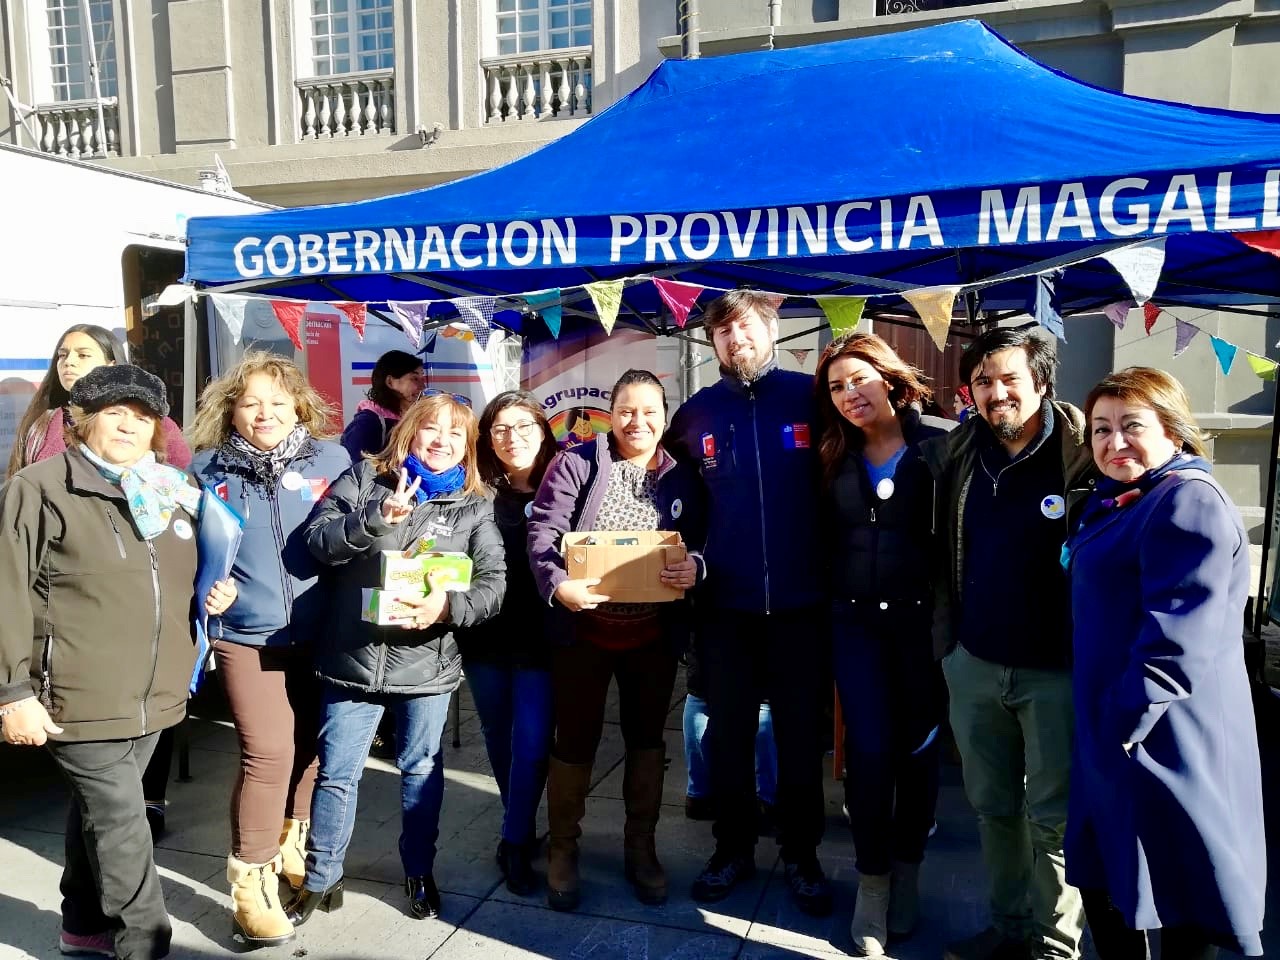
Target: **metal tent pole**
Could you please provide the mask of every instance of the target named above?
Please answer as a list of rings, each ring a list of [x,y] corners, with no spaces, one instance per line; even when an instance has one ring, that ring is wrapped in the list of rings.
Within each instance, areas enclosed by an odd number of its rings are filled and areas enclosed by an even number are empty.
[[[1268,557],[1271,547],[1273,525],[1276,521],[1275,512],[1275,500],[1277,481],[1277,449],[1280,444],[1280,383],[1276,383],[1273,399],[1273,425],[1268,456],[1269,462],[1267,492],[1264,504],[1264,525],[1260,574],[1254,612],[1253,634],[1261,639],[1262,628],[1266,618],[1266,604],[1264,600],[1267,579]]]

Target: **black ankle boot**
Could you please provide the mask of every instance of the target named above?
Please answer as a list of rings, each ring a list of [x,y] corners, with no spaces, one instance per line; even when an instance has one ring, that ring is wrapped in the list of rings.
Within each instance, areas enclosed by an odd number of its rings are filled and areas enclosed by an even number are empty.
[[[343,880],[341,878],[323,892],[315,892],[303,887],[285,907],[286,916],[295,927],[304,924],[318,908],[326,912],[334,912],[343,906]]]
[[[506,882],[507,889],[519,896],[528,896],[537,889],[537,879],[531,865],[531,845],[514,844],[504,840],[499,843],[496,860]]]
[[[405,881],[405,892],[409,899],[410,910],[413,915],[420,919],[433,919],[439,916],[441,901],[438,889],[431,874],[418,877],[408,877]]]

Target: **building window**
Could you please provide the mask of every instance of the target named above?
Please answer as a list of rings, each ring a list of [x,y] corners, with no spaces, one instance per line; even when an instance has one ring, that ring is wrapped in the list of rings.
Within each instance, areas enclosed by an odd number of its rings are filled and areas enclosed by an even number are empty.
[[[497,30],[499,55],[588,46],[592,45],[592,0],[497,0]]]
[[[311,0],[312,56],[314,76],[324,76],[394,68],[394,38],[392,0]]]
[[[53,99],[57,102],[91,99],[95,94],[90,69],[90,43],[98,64],[99,90],[102,97],[117,96],[117,75],[111,0],[87,0],[92,30],[84,30],[81,0],[46,0]]]

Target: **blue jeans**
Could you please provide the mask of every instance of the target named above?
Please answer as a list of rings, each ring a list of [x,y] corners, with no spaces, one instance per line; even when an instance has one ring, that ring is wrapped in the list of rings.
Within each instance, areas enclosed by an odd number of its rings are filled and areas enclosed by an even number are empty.
[[[683,717],[684,743],[688,779],[686,796],[697,798],[709,795],[711,791],[710,773],[704,743],[708,717],[706,700],[689,693],[686,698]],[[757,795],[762,802],[772,805],[775,799],[777,772],[777,760],[771,711],[768,703],[761,703],[755,742],[755,762]]]
[[[463,668],[479,715],[487,752],[505,811],[501,836],[507,843],[522,845],[529,843],[536,835],[535,818],[545,784],[554,731],[550,670],[512,667],[480,662],[466,662]]]
[[[886,601],[884,609],[875,601],[843,601],[832,606],[834,677],[844,716],[846,769],[844,791],[860,874],[875,876],[889,874],[893,861],[915,864],[923,860],[928,833],[933,824],[939,787],[939,753],[937,739],[943,710],[944,692],[941,668],[934,658],[931,635],[931,606],[913,601]]]
[[[371,742],[385,708],[393,713],[396,723],[397,766],[401,773],[402,830],[399,840],[400,855],[406,876],[420,876],[432,873],[444,788],[442,738],[448,715],[449,695],[417,696],[358,694],[326,684],[324,688],[319,739],[319,771],[312,805],[310,833],[307,840],[306,889],[316,892],[324,891],[343,876],[342,866],[354,828],[359,784]]]

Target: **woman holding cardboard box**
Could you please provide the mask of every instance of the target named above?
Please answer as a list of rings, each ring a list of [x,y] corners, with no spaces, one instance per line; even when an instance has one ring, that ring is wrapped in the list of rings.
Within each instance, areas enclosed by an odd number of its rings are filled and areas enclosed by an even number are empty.
[[[295,926],[306,921],[317,907],[332,911],[343,904],[343,862],[354,825],[358,785],[373,736],[384,709],[396,715],[397,766],[402,776],[402,827],[399,846],[411,914],[421,919],[439,916],[440,896],[432,874],[444,784],[441,743],[451,695],[461,682],[461,660],[453,632],[491,617],[500,607],[505,586],[503,544],[476,465],[477,421],[464,398],[432,391],[407,410],[379,456],[359,462],[337,480],[307,526],[306,540],[314,557],[333,568],[330,580],[332,607],[327,631],[319,639],[315,666],[323,682],[318,776],[313,804],[304,887],[286,910]],[[445,591],[443,581],[427,577],[428,565],[420,556],[416,584],[405,578],[404,566],[420,549],[466,555],[469,565],[448,556],[452,571],[465,579],[465,567],[470,566],[469,587]],[[388,574],[402,577],[384,594]]]
[[[626,756],[623,788],[626,817],[624,833],[625,874],[642,903],[662,903],[667,897],[667,880],[656,854],[654,836],[663,789],[665,750],[663,731],[670,704],[682,632],[687,632],[683,603],[611,603],[597,578],[570,578],[560,549],[565,533],[585,530],[602,543],[639,537],[609,537],[610,531],[677,530],[689,551],[685,558],[669,564],[654,576],[655,599],[679,600],[703,577],[701,513],[697,483],[660,445],[668,408],[661,382],[649,371],[629,370],[612,389],[610,433],[560,453],[548,469],[534,501],[529,520],[529,556],[540,595],[569,623],[570,628],[553,634],[564,639],[552,650],[552,680],[557,734],[549,767],[548,903],[557,910],[575,909],[580,899],[577,843],[595,754],[602,732],[605,702],[611,678],[617,677]]]
[[[197,452],[191,471],[244,518],[244,533],[231,572],[240,590],[240,602],[209,623],[209,634],[235,726],[241,759],[231,797],[231,849],[226,873],[232,890],[236,939],[257,946],[293,940],[294,932],[278,896],[277,878],[283,877],[294,890],[301,888],[316,768],[319,692],[312,665],[311,642],[327,618],[326,594],[317,579],[321,569],[306,547],[303,526],[328,486],[350,466],[350,456],[332,437],[332,408],[291,360],[261,351],[250,351],[230,370],[206,386],[189,436]]]

